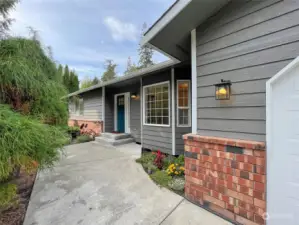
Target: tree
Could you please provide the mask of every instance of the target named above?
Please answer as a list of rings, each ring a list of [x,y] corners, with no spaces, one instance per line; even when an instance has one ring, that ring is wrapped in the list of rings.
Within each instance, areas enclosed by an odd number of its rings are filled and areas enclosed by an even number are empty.
[[[70,73],[69,80],[69,84],[68,89],[70,93],[72,93],[78,90],[79,90],[79,80],[77,74],[76,75],[75,71],[71,71]]]
[[[9,11],[14,8],[14,7],[18,1],[19,0],[1,0],[0,3],[0,39],[4,38],[7,34],[6,32],[9,30],[9,26],[10,26],[13,20],[7,16],[9,16]]]
[[[96,85],[100,82],[98,78],[97,77],[93,77],[95,78],[92,80],[93,85]]]
[[[70,80],[70,75],[68,65],[66,65],[64,69],[63,78],[63,83],[67,89],[68,90],[69,90]]]
[[[138,65],[137,67],[135,63],[132,63],[131,57],[128,57],[127,66],[127,70],[126,68],[125,75],[126,75],[132,72],[139,70]]]
[[[117,65],[113,63],[113,60],[107,59],[105,63],[105,67],[106,71],[103,73],[102,78],[101,78],[103,82],[114,79],[115,77],[116,79],[116,74],[115,69]]]
[[[144,46],[139,45],[138,54],[139,52],[139,68],[145,68],[154,64],[153,60],[152,59],[153,53],[153,49],[148,45],[142,45]],[[146,23],[144,23],[142,29],[142,36],[146,31],[147,27]]]
[[[81,80],[80,89],[84,89],[90,87],[94,85],[93,82],[93,81],[89,76],[85,76],[83,80]]]

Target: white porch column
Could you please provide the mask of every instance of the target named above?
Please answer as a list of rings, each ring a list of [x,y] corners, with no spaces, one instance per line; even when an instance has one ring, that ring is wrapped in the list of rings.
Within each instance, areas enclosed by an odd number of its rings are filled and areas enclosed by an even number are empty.
[[[105,132],[105,86],[103,86],[102,89],[102,115],[103,127],[103,131],[101,132]]]
[[[192,79],[192,133],[195,134],[197,133],[197,66],[196,45],[196,29],[193,29],[191,32],[191,55]]]
[[[140,124],[141,140],[141,147],[143,144],[143,116],[144,118],[143,111],[143,100],[144,102],[143,95],[143,87],[142,76],[140,79]]]
[[[175,69],[173,68],[171,68],[171,95],[172,93],[171,99],[172,104],[171,105],[172,109],[171,113],[172,112],[171,118],[172,118],[172,151],[172,155],[175,155],[176,151],[176,135],[175,131],[176,125],[175,120]]]

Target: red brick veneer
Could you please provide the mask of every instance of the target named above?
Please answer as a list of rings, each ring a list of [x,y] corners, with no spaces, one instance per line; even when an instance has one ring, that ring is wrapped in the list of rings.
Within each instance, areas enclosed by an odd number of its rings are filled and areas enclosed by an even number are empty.
[[[253,225],[256,224],[265,224],[263,217],[266,209],[265,195],[266,191],[266,177],[265,173],[266,169],[265,143],[249,141],[229,139],[216,137],[211,137],[188,134],[184,135],[185,147],[185,175],[186,181],[185,190],[186,198],[193,202],[202,206],[230,220],[243,224]]]
[[[76,122],[79,127],[83,124],[88,124],[87,128],[85,129],[94,131],[97,136],[101,134],[103,129],[103,122],[101,121],[93,121],[79,120],[69,119],[68,121],[68,125],[71,126],[75,126],[76,124]]]

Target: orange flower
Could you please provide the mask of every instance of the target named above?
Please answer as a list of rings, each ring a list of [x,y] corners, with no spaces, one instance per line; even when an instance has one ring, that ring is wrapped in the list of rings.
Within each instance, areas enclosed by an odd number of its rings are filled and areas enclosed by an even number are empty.
[[[40,165],[39,164],[37,161],[32,161],[33,166],[36,168]]]

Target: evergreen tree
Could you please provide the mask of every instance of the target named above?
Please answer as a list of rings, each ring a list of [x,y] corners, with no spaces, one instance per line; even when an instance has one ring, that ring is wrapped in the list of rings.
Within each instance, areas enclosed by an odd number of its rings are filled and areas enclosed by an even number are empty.
[[[70,76],[68,65],[66,65],[64,69],[63,79],[63,83],[67,89],[68,90],[69,90]]]
[[[141,46],[140,44],[138,51],[139,55],[139,68],[145,68],[154,64],[153,60],[152,59],[153,54],[153,50],[150,46],[146,45]],[[143,25],[142,32],[142,37],[145,32],[146,32],[147,26],[145,22]]]
[[[133,64],[131,58],[132,57],[128,57],[127,66],[127,70],[126,68],[125,75],[126,75],[130,73],[138,70],[139,69],[134,62]]]
[[[102,80],[103,82],[114,79],[115,77],[116,79],[116,74],[115,69],[117,65],[113,63],[113,60],[108,59],[107,61],[106,59],[106,63],[105,67],[106,71],[104,72],[102,76]]]
[[[14,8],[15,4],[19,1],[17,0],[1,0],[0,3],[0,39],[4,38],[5,37],[7,33],[6,33],[9,29],[9,27],[11,24],[13,20],[8,17],[9,15],[9,11]]]
[[[77,74],[76,75],[75,71],[71,71],[70,74],[69,78],[69,82],[68,89],[70,93],[74,92],[78,90],[79,90],[79,82]]]
[[[100,82],[98,78],[97,77],[93,77],[95,78],[92,80],[93,85],[96,85]]]

